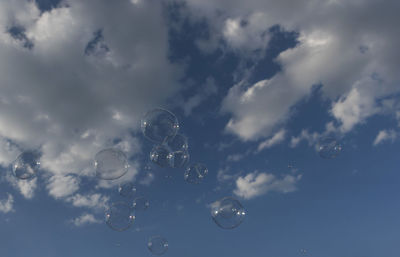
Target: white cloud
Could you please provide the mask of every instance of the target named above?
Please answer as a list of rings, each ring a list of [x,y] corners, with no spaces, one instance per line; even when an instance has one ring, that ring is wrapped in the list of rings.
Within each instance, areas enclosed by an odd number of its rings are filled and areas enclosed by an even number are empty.
[[[104,196],[99,193],[96,193],[92,194],[83,195],[79,194],[76,194],[72,196],[67,198],[66,201],[72,203],[73,206],[77,207],[81,207],[95,209],[106,209],[108,206],[109,198],[108,196]]]
[[[245,154],[232,154],[227,156],[227,161],[230,162],[235,162],[239,161],[245,157]]]
[[[380,130],[373,143],[374,147],[375,146],[379,144],[380,144],[385,141],[391,141],[392,143],[396,140],[398,135],[397,135],[396,131],[392,130]]]
[[[7,198],[5,199],[0,199],[0,212],[5,213],[13,212],[14,211],[13,207],[14,199],[12,195],[11,194],[7,194]]]
[[[262,142],[258,145],[257,152],[259,152],[265,149],[271,148],[271,147],[284,141],[286,134],[286,130],[282,129],[276,133],[270,138]]]
[[[177,92],[180,86],[177,80],[181,75],[181,67],[171,64],[168,59],[168,31],[160,2],[139,1],[121,1],[117,3],[101,0],[93,4],[76,0],[68,0],[60,7],[42,14],[33,1],[16,0],[0,2],[0,77],[0,165],[8,166],[18,151],[14,144],[23,150],[40,148],[42,152],[41,166],[50,178],[46,187],[51,195],[57,198],[71,194],[79,188],[78,181],[80,176],[93,176],[93,156],[103,148],[112,146],[115,138],[121,139],[120,147],[127,151],[129,158],[139,152],[140,146],[137,139],[131,137],[132,130],[138,129],[138,123],[143,112],[152,106],[161,104]],[[34,45],[31,49],[24,48],[24,43],[6,31],[15,25],[23,29],[25,37]],[[36,186],[36,180],[14,182],[28,199],[33,196],[33,190]],[[135,175],[134,169],[128,175],[131,180]]]
[[[139,181],[140,184],[148,186],[154,181],[155,177],[154,173],[150,172],[147,172],[143,178]]]
[[[252,172],[243,177],[239,177],[236,181],[236,189],[234,190],[234,194],[245,199],[250,199],[267,193],[273,191],[281,193],[287,193],[292,192],[296,190],[296,183],[301,179],[302,175],[286,175],[281,178],[277,178],[274,174]]]
[[[78,227],[89,224],[95,224],[102,223],[102,220],[96,219],[93,214],[91,214],[85,213],[78,217],[77,217],[70,221],[74,224],[74,225]]]
[[[14,176],[10,170],[5,176],[5,180],[8,182],[24,196],[24,198],[28,199],[32,199],[34,195],[35,191],[37,187],[37,177],[36,177],[32,179],[25,180],[19,179]]]
[[[308,144],[311,145],[315,145],[321,136],[319,133],[315,132],[311,133],[307,130],[302,130],[299,136],[291,138],[290,147],[295,148],[300,142],[304,140],[308,141]]]
[[[47,187],[48,190],[50,195],[57,199],[57,198],[61,198],[66,197],[76,192],[79,188],[79,178],[70,175],[66,176],[56,175],[50,178]]]

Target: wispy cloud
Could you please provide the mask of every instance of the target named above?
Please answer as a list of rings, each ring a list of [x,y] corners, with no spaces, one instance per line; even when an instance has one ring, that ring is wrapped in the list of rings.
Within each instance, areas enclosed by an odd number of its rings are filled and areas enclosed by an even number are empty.
[[[0,212],[5,213],[13,212],[14,210],[13,206],[14,202],[14,199],[12,195],[8,193],[6,199],[0,199]]]
[[[77,217],[70,221],[76,226],[79,227],[90,224],[95,224],[102,223],[103,221],[99,219],[95,218],[95,217],[93,214],[85,213],[78,217]]]
[[[377,135],[373,143],[374,146],[376,146],[384,142],[385,141],[389,141],[393,143],[397,138],[398,137],[398,133],[396,131],[392,130],[381,130]]]
[[[286,134],[286,130],[284,129],[282,129],[276,133],[270,138],[262,142],[258,145],[257,152],[259,152],[265,149],[271,148],[271,147],[284,141]]]
[[[77,194],[67,198],[66,201],[72,203],[73,206],[77,207],[81,207],[95,209],[106,209],[108,206],[109,198],[108,196],[104,196],[99,193],[95,193],[93,194],[89,194],[85,195]]]

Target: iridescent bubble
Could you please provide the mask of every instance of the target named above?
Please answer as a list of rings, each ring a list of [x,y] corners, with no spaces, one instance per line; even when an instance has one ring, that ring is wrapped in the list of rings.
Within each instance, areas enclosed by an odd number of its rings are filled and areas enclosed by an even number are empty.
[[[171,151],[184,151],[188,149],[188,143],[187,139],[184,135],[180,134],[178,134],[173,137],[168,138],[167,143],[167,144]]]
[[[126,182],[128,183],[121,184],[118,189],[120,195],[124,197],[133,197],[136,193],[136,189],[132,182]]]
[[[135,217],[133,211],[133,210],[129,205],[124,202],[116,202],[111,205],[111,206],[106,212],[106,222],[109,227],[114,230],[118,231],[122,231],[126,230],[133,224]]]
[[[21,153],[14,162],[13,164],[13,168],[12,169],[15,176],[20,179],[30,179],[36,176],[36,173],[40,166],[40,160],[39,162],[40,155],[38,152],[32,151],[26,151],[22,153]]]
[[[142,197],[138,197],[134,199],[133,204],[133,208],[138,211],[142,211],[146,210],[149,206],[149,202],[146,198]]]
[[[183,151],[178,151],[170,152],[168,156],[169,163],[170,167],[175,168],[181,168],[185,166],[189,161],[189,155],[187,151],[187,150]]]
[[[150,153],[150,160],[154,163],[162,167],[166,167],[170,166],[169,153],[170,153],[168,149],[163,145],[158,145],[153,148]]]
[[[208,170],[203,164],[197,163],[190,165],[186,170],[184,174],[184,178],[188,183],[197,184],[201,182],[207,174],[208,172]]]
[[[129,167],[127,159],[124,153],[117,149],[112,148],[108,148],[100,151],[96,154],[95,159],[96,176],[101,179],[108,180],[118,179],[127,173]]]
[[[335,158],[339,155],[342,150],[342,146],[341,146],[339,141],[333,137],[327,137],[320,140],[317,145],[317,150],[320,156],[321,157],[325,159],[331,159]]]
[[[178,120],[174,114],[164,109],[157,108],[147,112],[141,121],[141,128],[143,133],[146,138],[156,143],[162,144],[167,138],[175,136],[179,128]]]
[[[150,238],[147,245],[151,253],[157,255],[161,255],[165,253],[168,249],[168,243],[166,239],[160,236],[154,236]]]
[[[231,197],[225,197],[213,203],[211,207],[211,214],[212,218],[216,224],[220,227],[224,229],[231,229],[235,228],[241,224],[245,218],[246,212],[243,207],[239,201]]]

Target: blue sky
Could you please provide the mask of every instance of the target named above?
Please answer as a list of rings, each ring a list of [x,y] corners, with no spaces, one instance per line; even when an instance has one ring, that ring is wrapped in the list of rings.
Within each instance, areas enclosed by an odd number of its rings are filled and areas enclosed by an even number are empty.
[[[0,255],[6,257],[152,256],[146,246],[149,237],[160,234],[168,240],[169,248],[165,256],[241,256],[398,257],[400,207],[397,202],[399,174],[400,98],[400,59],[397,11],[400,7],[398,1],[321,1],[317,0],[281,1],[188,0],[184,1],[127,0],[115,1],[41,0],[34,1],[15,0],[0,2],[0,171],[0,240],[3,244]],[[141,134],[139,123],[144,112],[157,107],[168,109],[176,115],[180,123],[180,132],[188,137],[191,162],[204,163],[210,171],[200,185],[187,184],[183,178],[183,169],[163,169],[149,163],[149,153],[154,145]],[[138,196],[145,196],[151,204],[145,212],[138,212],[133,226],[127,231],[115,232],[104,223],[104,211],[112,202],[124,200],[118,193],[118,185],[128,181],[135,183]],[[97,152],[108,147],[120,148],[129,157],[130,167],[126,175],[116,181],[101,181],[95,178],[93,159]],[[211,219],[210,204],[227,195],[237,198],[248,211],[244,223],[232,230],[222,230]],[[40,149],[42,165],[35,179],[27,181],[17,180],[10,170],[11,164],[23,150]],[[340,139],[344,149],[336,159],[321,159],[316,152],[316,142],[330,134]]]

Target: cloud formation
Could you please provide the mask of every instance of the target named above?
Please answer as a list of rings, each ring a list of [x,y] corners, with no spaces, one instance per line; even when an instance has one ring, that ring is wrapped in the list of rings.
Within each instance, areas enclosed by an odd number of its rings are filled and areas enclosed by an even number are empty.
[[[7,198],[5,199],[0,199],[0,212],[5,213],[13,212],[14,210],[13,206],[14,202],[14,199],[12,195],[11,194],[7,194]]]
[[[384,142],[385,141],[389,141],[393,143],[397,138],[398,134],[393,130],[381,130],[377,135],[373,143],[374,146],[376,146]]]
[[[78,227],[89,224],[93,224],[102,223],[102,221],[98,219],[95,218],[93,214],[85,213],[80,216],[75,218],[72,220],[71,221],[74,225]]]

